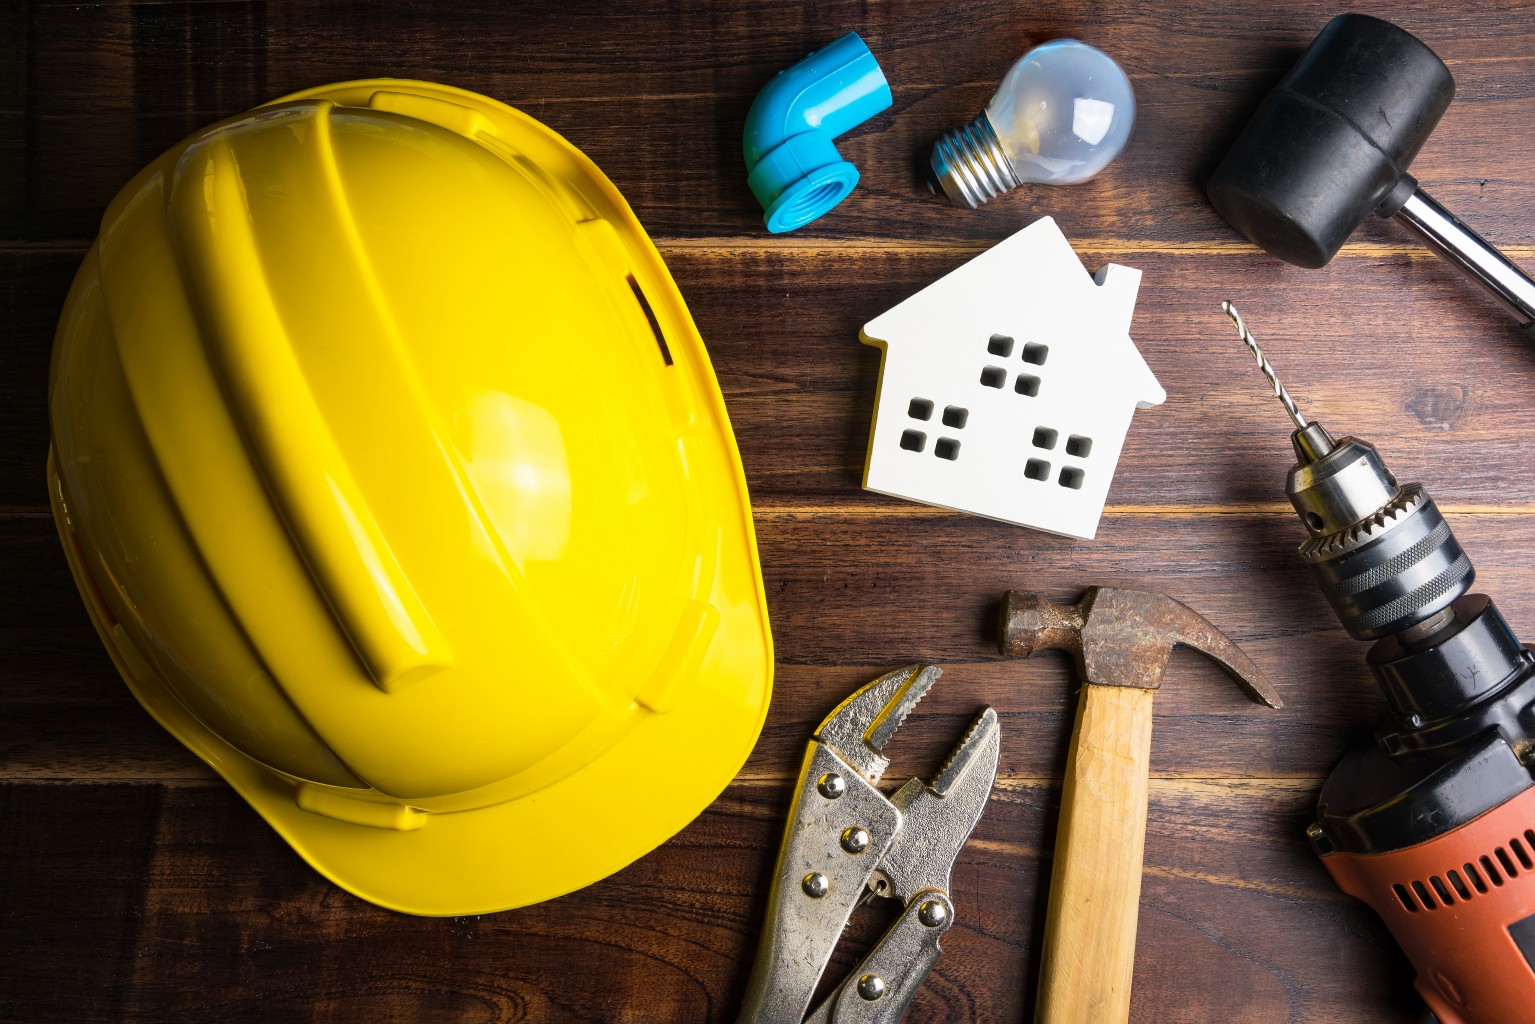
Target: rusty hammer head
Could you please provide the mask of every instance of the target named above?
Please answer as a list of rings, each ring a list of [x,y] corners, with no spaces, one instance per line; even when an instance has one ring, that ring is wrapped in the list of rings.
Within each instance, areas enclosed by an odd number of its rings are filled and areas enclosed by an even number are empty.
[[[1025,658],[1042,649],[1057,648],[1072,652],[1084,680],[1094,684],[1158,689],[1173,647],[1181,644],[1197,649],[1219,664],[1254,700],[1278,709],[1283,703],[1258,667],[1228,638],[1202,616],[1175,599],[1156,593],[1094,586],[1073,606],[1060,606],[1032,592],[1009,591],[1003,604],[999,628],[999,647],[1002,654]]]

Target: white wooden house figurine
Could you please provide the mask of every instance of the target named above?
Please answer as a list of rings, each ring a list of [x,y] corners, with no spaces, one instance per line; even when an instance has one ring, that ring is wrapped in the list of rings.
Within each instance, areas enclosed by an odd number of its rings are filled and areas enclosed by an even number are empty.
[[[1045,217],[1019,231],[865,325],[860,340],[882,349],[880,380],[863,486],[870,490],[1084,539],[1093,538],[1134,409],[1160,405],[1167,396],[1128,335],[1141,272],[1111,263],[1090,276],[1052,218]]]

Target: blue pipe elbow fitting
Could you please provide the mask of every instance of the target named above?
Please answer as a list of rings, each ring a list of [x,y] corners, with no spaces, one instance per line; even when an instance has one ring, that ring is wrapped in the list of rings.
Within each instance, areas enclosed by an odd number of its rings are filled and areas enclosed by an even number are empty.
[[[870,50],[856,32],[851,32],[781,72],[758,94],[746,118],[743,146],[750,188],[764,208],[766,227],[775,234],[794,230],[820,217],[841,202],[857,184],[860,172],[836,151],[833,139],[893,105],[890,87]]]

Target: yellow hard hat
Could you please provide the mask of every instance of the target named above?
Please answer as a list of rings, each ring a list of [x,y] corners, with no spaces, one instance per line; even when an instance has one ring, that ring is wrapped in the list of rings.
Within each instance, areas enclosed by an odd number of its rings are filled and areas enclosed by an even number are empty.
[[[198,133],[152,163],[116,197],[73,285],[56,338],[51,387],[50,494],[69,564],[101,635],[134,694],[163,725],[225,777],[305,859],[344,888],[382,906],[431,916],[489,912],[549,899],[612,873],[671,837],[717,796],[746,759],[767,713],[772,647],[745,482],[716,378],[676,285],[624,199],[591,161],[550,129],[510,107],[462,90],[414,81],[372,80],[303,91]]]

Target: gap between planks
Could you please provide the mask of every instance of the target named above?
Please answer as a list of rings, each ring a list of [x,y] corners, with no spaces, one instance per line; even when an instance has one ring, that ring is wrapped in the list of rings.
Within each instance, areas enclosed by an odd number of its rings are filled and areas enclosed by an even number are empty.
[[[1174,778],[1152,775],[1148,784],[1152,797],[1150,825],[1155,833],[1165,819],[1157,815],[1159,802],[1192,799],[1204,805],[1240,806],[1242,801],[1256,796],[1282,800],[1312,796],[1324,781],[1320,777],[1274,778]],[[1194,881],[1292,900],[1347,903],[1352,899],[1329,887],[1316,888],[1161,864],[1147,859],[1142,868],[1144,876],[1174,880]],[[209,771],[195,776],[157,777],[125,774],[84,779],[34,778],[0,775],[0,784],[69,786],[138,784],[180,789],[226,788],[225,781]],[[778,789],[798,781],[798,775],[741,774],[704,812],[780,819],[783,808],[732,798],[733,789]],[[1050,860],[1054,850],[1006,840],[971,837],[967,846],[993,854],[1030,860]],[[1059,787],[1059,777],[1011,775],[999,772],[994,791],[1004,795]],[[882,780],[882,789],[891,790],[907,777],[893,774]]]
[[[158,772],[140,769],[124,770],[103,769],[69,775],[58,767],[16,768],[0,769],[0,785],[88,786],[93,785],[155,785],[184,788],[206,788],[227,787],[225,780],[210,769],[188,764]],[[1241,789],[1272,794],[1307,794],[1317,791],[1325,780],[1323,776],[1180,776],[1154,773],[1150,777],[1151,792],[1167,797],[1211,798]],[[997,773],[996,789],[1001,792],[1022,792],[1060,787],[1062,775]],[[782,772],[742,771],[730,782],[731,787],[774,788],[798,781],[798,772],[788,768]],[[890,772],[881,782],[881,788],[893,790],[906,781],[910,776]]]
[[[756,254],[778,254],[790,256],[865,254],[924,255],[945,254],[975,254],[989,249],[996,243],[982,239],[923,240],[899,239],[727,236],[684,238],[658,236],[651,239],[662,253],[739,255]],[[1169,241],[1104,238],[1073,239],[1073,247],[1080,252],[1170,255],[1261,256],[1261,250],[1245,241]],[[1405,241],[1401,243],[1348,242],[1338,252],[1337,257],[1377,258],[1391,256],[1419,259],[1440,258],[1423,245]],[[43,253],[84,253],[89,247],[90,241],[60,240],[31,242],[12,240],[0,242],[0,255],[19,255]],[[1535,259],[1535,246],[1510,245],[1499,248],[1509,258]]]
[[[828,255],[861,253],[928,255],[949,253],[974,254],[993,248],[996,240],[976,239],[927,240],[904,239],[732,237],[654,238],[653,242],[664,252],[696,252],[730,254],[775,253],[786,255]],[[1072,247],[1079,252],[1166,255],[1264,256],[1259,247],[1244,241],[1195,241],[1139,240],[1085,237],[1072,239]],[[1434,252],[1422,244],[1405,241],[1401,243],[1358,242],[1345,244],[1334,257],[1380,258],[1385,256],[1440,259]],[[1507,245],[1498,250],[1510,258],[1535,259],[1535,246]]]
[[[756,518],[787,518],[825,516],[914,518],[949,517],[977,518],[971,514],[934,506],[904,504],[896,505],[876,505],[856,503],[779,501],[771,499],[757,499],[752,502],[752,510]],[[1296,511],[1287,503],[1267,503],[1106,505],[1103,511],[1104,516],[1178,518],[1197,518],[1221,516],[1281,516],[1293,519]],[[1437,503],[1441,513],[1458,516],[1523,517],[1535,515],[1535,505],[1513,505]]]
[[[934,506],[909,504],[879,505],[857,503],[780,501],[771,499],[756,499],[751,503],[754,519],[788,519],[810,517],[844,516],[850,518],[944,518],[955,517],[978,518],[971,514]],[[1294,517],[1294,510],[1288,503],[1107,505],[1102,515],[1112,517],[1149,517],[1170,519],[1216,517],[1271,516]],[[1535,505],[1509,505],[1436,503],[1444,515],[1517,518],[1535,515]],[[51,519],[51,511],[42,504],[32,507],[22,506],[0,507],[0,522]]]

